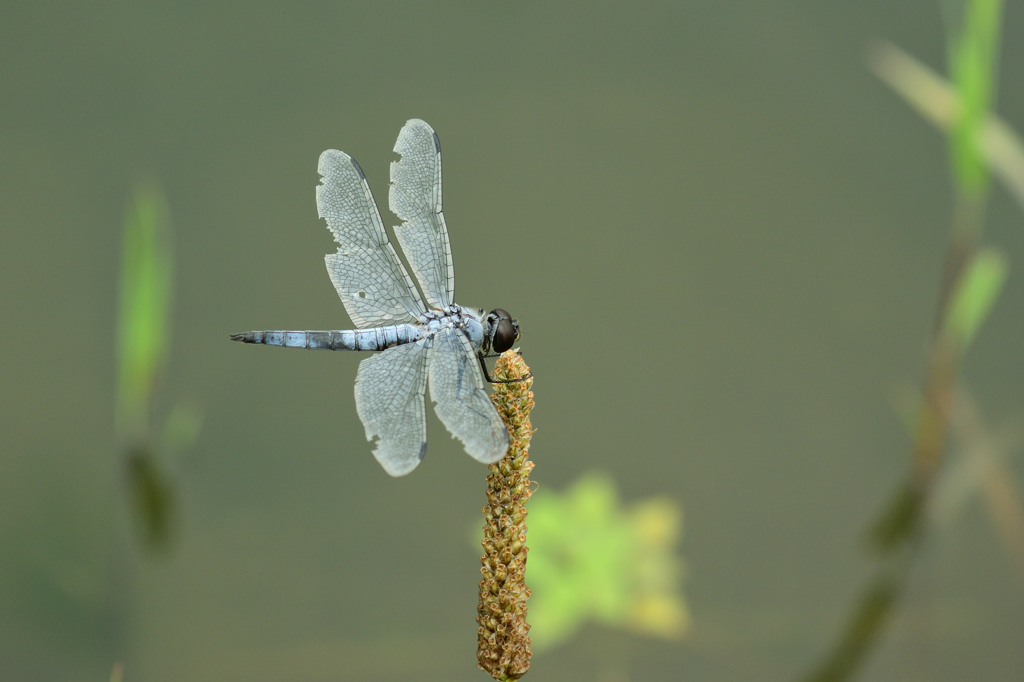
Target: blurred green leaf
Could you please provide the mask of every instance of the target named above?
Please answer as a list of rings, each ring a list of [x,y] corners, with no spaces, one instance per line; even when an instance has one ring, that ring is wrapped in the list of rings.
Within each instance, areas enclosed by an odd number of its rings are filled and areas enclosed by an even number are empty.
[[[970,195],[977,195],[986,191],[988,179],[987,166],[982,153],[981,134],[994,100],[1002,0],[971,0],[965,7],[960,31],[950,35],[948,50],[951,76],[961,104],[950,133],[951,151],[955,174],[960,190]]]
[[[899,48],[889,43],[883,42],[871,47],[867,54],[867,64],[875,74],[901,96],[920,114],[943,131],[948,131],[959,107],[959,102],[955,92],[948,81]]]
[[[176,498],[175,489],[171,481],[160,471],[153,452],[144,447],[138,447],[128,454],[126,463],[129,491],[138,530],[146,547],[157,550],[164,549],[170,545],[176,513]]]
[[[966,350],[989,313],[1004,285],[1008,267],[1006,258],[1002,252],[993,248],[986,248],[978,251],[963,276],[952,298],[944,326],[944,332],[949,335],[961,349]]]
[[[120,300],[118,326],[119,377],[118,382],[118,430],[122,437],[136,437],[148,429],[147,422],[155,385],[166,363],[173,281],[173,255],[167,207],[163,194],[156,185],[144,185],[136,189],[125,219],[120,279]]]
[[[189,403],[183,401],[177,403],[165,420],[160,441],[162,451],[174,455],[180,455],[190,450],[198,437],[203,421],[203,414],[197,407]]]
[[[869,65],[879,78],[900,95],[926,119],[943,131],[949,131],[959,107],[959,100],[949,82],[900,49],[884,42],[871,49],[868,56]],[[1009,125],[990,113],[986,119],[980,134],[980,148],[993,174],[1001,180],[1017,201],[1020,207],[1024,209],[1024,143]]]
[[[149,184],[136,187],[126,213],[123,233],[117,344],[118,356],[118,383],[116,422],[118,437],[125,454],[124,466],[133,517],[144,546],[155,551],[169,547],[176,515],[176,493],[173,480],[161,468],[157,455],[177,446],[183,449],[194,442],[201,420],[197,412],[181,405],[171,412],[158,438],[152,423],[152,407],[157,386],[166,365],[169,350],[170,320],[174,282],[172,237],[166,199],[157,185]]]
[[[584,622],[591,620],[656,636],[676,639],[687,631],[689,618],[684,601],[678,590],[682,564],[672,552],[681,532],[681,511],[676,503],[659,497],[623,509],[612,480],[602,474],[589,474],[561,494],[542,488],[528,502],[529,518],[527,580],[533,594],[528,606],[532,642],[537,651],[550,647],[571,636]]]

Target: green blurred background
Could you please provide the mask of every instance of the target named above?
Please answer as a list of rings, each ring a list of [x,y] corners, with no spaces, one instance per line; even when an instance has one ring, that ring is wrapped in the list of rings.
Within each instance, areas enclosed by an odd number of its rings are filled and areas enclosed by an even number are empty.
[[[444,145],[446,209],[462,305],[508,308],[526,331],[520,346],[536,377],[534,480],[558,491],[595,468],[612,475],[625,501],[668,495],[685,507],[685,592],[692,618],[690,634],[678,643],[643,638],[595,625],[535,659],[528,680],[789,680],[811,668],[833,642],[871,570],[863,533],[906,471],[909,438],[891,406],[892,387],[920,378],[952,206],[946,142],[864,67],[865,47],[883,37],[944,72],[944,27],[935,2],[732,2],[712,3],[2,3],[0,11],[0,313],[5,339],[0,364],[0,678],[7,680],[106,680],[115,661],[125,663],[125,680],[266,681],[488,679],[475,668],[477,553],[465,540],[483,502],[484,473],[430,415],[430,455],[412,475],[393,481],[374,462],[352,402],[357,356],[242,347],[227,340],[230,332],[270,328],[344,328],[350,324],[324,269],[323,254],[336,248],[315,211],[316,159],[324,148],[344,149],[361,162],[383,211],[394,138],[407,118],[422,117],[436,129]],[[204,424],[193,452],[170,462],[180,516],[172,549],[147,553],[133,535],[115,426],[117,300],[123,219],[134,184],[155,178],[165,193],[174,229],[177,279],[169,363],[155,410],[165,415],[180,397],[201,406]],[[1024,585],[976,498],[929,539],[902,606],[860,679],[1018,680],[1024,677]],[[991,424],[1019,423],[1024,412],[1022,214],[1001,188],[991,202],[985,240],[1003,248],[1012,267],[1004,292],[967,358],[963,374]],[[998,112],[1019,129],[1024,121],[1024,10],[1010,2],[1005,9]],[[1019,457],[1009,465],[1018,482],[1024,471]]]

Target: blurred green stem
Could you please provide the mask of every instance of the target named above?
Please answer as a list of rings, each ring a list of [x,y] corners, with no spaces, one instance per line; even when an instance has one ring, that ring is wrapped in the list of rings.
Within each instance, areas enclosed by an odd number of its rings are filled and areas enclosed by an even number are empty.
[[[986,145],[995,97],[1002,0],[967,0],[950,10],[947,50],[954,93],[947,93],[913,63],[893,50],[876,50],[871,59],[877,71],[915,104],[927,103],[932,119],[947,123],[952,174],[956,190],[956,202],[940,285],[935,320],[929,342],[908,478],[899,489],[871,532],[871,541],[879,555],[879,566],[839,642],[816,670],[805,678],[809,682],[837,682],[850,678],[858,669],[882,631],[902,593],[924,539],[924,512],[941,470],[951,422],[961,361],[976,327],[998,291],[1001,267],[989,257],[980,269],[975,261],[982,229],[992,157]],[[969,272],[981,272],[988,281],[967,278]],[[970,301],[972,291],[981,291],[987,295]],[[973,308],[965,318],[960,301]]]
[[[945,323],[950,313],[952,300],[976,252],[984,216],[984,196],[973,193],[959,192],[954,213],[953,225],[941,281],[938,304],[928,353],[923,386],[923,402],[920,410],[912,458],[912,486],[925,498],[941,466],[943,452],[947,438],[961,359],[965,350],[958,336],[949,331]]]
[[[951,419],[960,364],[965,349],[958,336],[950,332],[945,324],[957,289],[977,249],[984,211],[984,195],[959,192],[941,283],[937,311],[928,351],[923,394],[918,415],[908,482],[900,487],[871,536],[881,552],[879,567],[856,606],[843,634],[823,663],[805,678],[806,682],[837,682],[848,679],[855,673],[881,634],[904,588],[923,541],[923,510],[940,472]]]
[[[905,586],[921,536],[915,532],[910,536],[903,551],[893,555],[879,569],[860,598],[842,636],[826,659],[813,673],[806,677],[807,682],[836,682],[850,678],[860,666],[867,654],[880,636],[892,613],[894,607]]]

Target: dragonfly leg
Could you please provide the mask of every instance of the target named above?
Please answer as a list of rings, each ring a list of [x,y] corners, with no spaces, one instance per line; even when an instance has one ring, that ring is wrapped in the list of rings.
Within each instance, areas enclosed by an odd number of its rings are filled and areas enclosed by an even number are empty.
[[[520,378],[504,380],[497,380],[491,377],[489,373],[484,358],[486,357],[478,354],[478,358],[486,381],[491,384],[510,383],[515,383],[523,381],[532,377],[532,373]],[[488,357],[500,357],[497,355],[489,355]]]

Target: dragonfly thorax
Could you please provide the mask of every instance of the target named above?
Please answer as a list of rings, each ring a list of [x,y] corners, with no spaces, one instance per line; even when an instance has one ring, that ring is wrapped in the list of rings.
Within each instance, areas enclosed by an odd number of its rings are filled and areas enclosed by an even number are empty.
[[[512,318],[508,312],[502,309],[495,309],[485,315],[483,310],[474,310],[453,304],[443,309],[433,309],[421,315],[419,321],[428,334],[435,334],[445,329],[456,328],[462,330],[471,343],[474,350],[485,355],[491,352],[500,353],[510,349],[520,336],[518,322]]]
[[[483,311],[476,311],[453,304],[443,309],[433,309],[420,316],[419,322],[425,329],[428,335],[433,335],[448,329],[456,328],[461,330],[469,340],[474,350],[478,352],[482,349],[487,338],[483,316]]]

